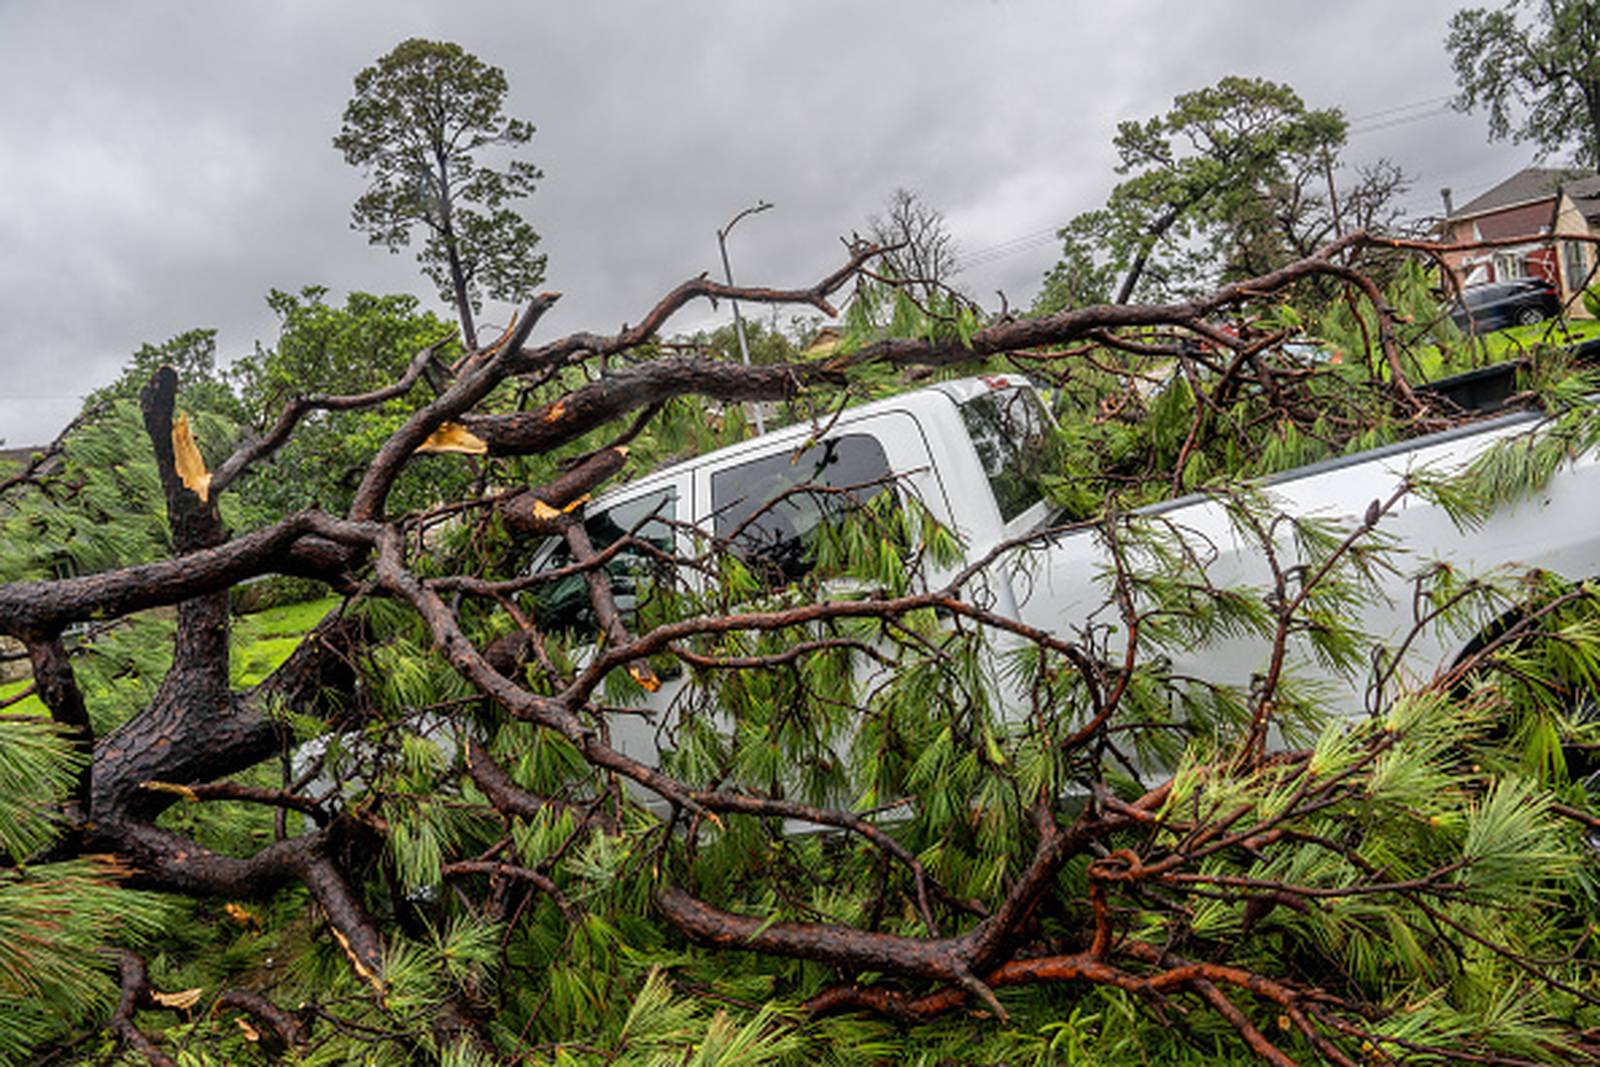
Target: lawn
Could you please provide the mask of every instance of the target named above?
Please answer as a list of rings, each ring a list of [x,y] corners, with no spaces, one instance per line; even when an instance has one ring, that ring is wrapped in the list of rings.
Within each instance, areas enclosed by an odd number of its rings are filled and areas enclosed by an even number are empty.
[[[1517,326],[1480,335],[1473,344],[1465,340],[1460,348],[1447,351],[1436,345],[1418,345],[1410,351],[1419,371],[1418,380],[1427,381],[1466,370],[1521,358],[1537,348],[1562,347],[1600,338],[1600,321],[1589,319],[1550,320],[1533,326]]]
[[[16,703],[6,706],[0,713],[7,714],[44,716],[48,714],[48,710],[37,697],[31,695]],[[0,703],[12,698],[32,685],[30,677],[20,680],[0,685]]]
[[[233,653],[231,666],[232,684],[241,689],[255,685],[265,678],[289,656],[304,636],[319,620],[340,603],[340,597],[328,597],[322,599],[277,607],[235,619],[232,628]],[[30,696],[3,709],[4,714],[47,715],[48,711],[37,697]],[[31,680],[25,678],[0,685],[0,702],[20,694],[31,685]]]
[[[322,599],[277,607],[236,619],[233,626],[233,652],[231,664],[232,684],[238,688],[247,688],[261,682],[290,655],[308,631],[341,601],[339,597],[327,597]]]

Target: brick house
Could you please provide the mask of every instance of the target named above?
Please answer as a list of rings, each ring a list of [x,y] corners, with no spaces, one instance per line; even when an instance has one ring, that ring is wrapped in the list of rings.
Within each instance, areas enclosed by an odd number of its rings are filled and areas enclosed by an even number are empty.
[[[1526,237],[1528,243],[1445,254],[1465,285],[1535,276],[1552,282],[1572,315],[1587,316],[1582,302],[1570,298],[1600,277],[1590,278],[1598,257],[1596,246],[1583,242],[1559,240],[1564,234],[1600,235],[1600,175],[1584,171],[1527,167],[1460,207],[1453,208],[1445,189],[1447,214],[1440,227],[1447,244]]]

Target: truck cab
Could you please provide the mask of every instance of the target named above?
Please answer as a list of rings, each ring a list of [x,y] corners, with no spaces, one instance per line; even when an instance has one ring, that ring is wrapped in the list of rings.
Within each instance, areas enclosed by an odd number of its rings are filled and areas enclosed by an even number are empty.
[[[713,539],[733,552],[768,589],[779,589],[805,575],[820,525],[884,492],[917,500],[933,518],[958,535],[966,558],[976,558],[1006,539],[1044,527],[1053,515],[1041,485],[1052,422],[1034,387],[1025,378],[1008,374],[948,382],[845,410],[821,431],[810,423],[798,424],[685,461],[604,493],[586,508],[585,526],[597,552],[629,533],[683,558],[699,555]],[[614,717],[611,742],[628,756],[653,763],[666,743],[660,726],[688,682],[680,666],[658,671],[661,688],[645,697],[638,714]],[[639,594],[663,580],[698,593],[706,578],[693,568],[672,569],[645,551],[627,550],[605,565],[615,599],[626,616],[637,611]],[[541,627],[585,636],[596,630],[583,579],[571,575],[539,593]],[[985,577],[985,596],[995,611],[1015,617],[1019,600],[1008,575],[998,570]],[[554,538],[532,559],[532,573],[570,563],[565,545]],[[948,581],[960,564],[921,577],[932,586]]]

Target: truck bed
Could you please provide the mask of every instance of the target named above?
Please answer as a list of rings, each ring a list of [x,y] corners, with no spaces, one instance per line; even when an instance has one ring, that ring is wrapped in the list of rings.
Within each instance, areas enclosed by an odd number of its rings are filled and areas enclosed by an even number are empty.
[[[1541,489],[1497,510],[1478,526],[1460,527],[1441,507],[1412,493],[1378,523],[1377,532],[1393,541],[1393,573],[1384,572],[1362,627],[1389,648],[1398,646],[1417,625],[1417,580],[1437,563],[1448,563],[1460,576],[1483,577],[1513,569],[1539,568],[1578,581],[1600,575],[1600,540],[1595,501],[1600,499],[1600,466],[1591,454],[1570,461]],[[1358,525],[1375,502],[1389,498],[1411,471],[1425,469],[1442,474],[1461,470],[1497,442],[1534,429],[1542,417],[1536,410],[1518,410],[1411,440],[1286,471],[1262,483],[1275,514],[1330,520],[1349,530]],[[1017,594],[1021,621],[1064,637],[1078,637],[1087,621],[1116,622],[1106,611],[1110,555],[1102,535],[1095,529],[1052,535],[1033,561],[1029,579]],[[1157,522],[1208,563],[1206,575],[1215,585],[1271,590],[1273,577],[1262,547],[1241,536],[1228,517],[1225,503],[1214,493],[1194,493],[1140,509],[1129,516],[1133,522]],[[1257,636],[1220,641],[1174,654],[1173,671],[1221,684],[1246,687],[1271,652]],[[1349,715],[1379,708],[1385,695],[1367,691],[1368,677],[1337,675],[1302,655],[1300,672],[1327,686],[1330,710]],[[1453,664],[1469,636],[1424,632],[1411,642],[1403,680],[1422,681]],[[1286,568],[1298,563],[1290,538],[1281,535],[1274,544]],[[1460,387],[1478,389],[1488,377],[1474,371]]]

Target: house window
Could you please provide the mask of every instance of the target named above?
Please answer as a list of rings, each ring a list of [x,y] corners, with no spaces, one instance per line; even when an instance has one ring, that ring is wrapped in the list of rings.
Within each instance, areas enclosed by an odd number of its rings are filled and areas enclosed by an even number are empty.
[[[1593,281],[1588,277],[1589,269],[1584,243],[1568,241],[1562,243],[1563,257],[1563,269],[1566,291],[1573,292],[1583,289]]]

